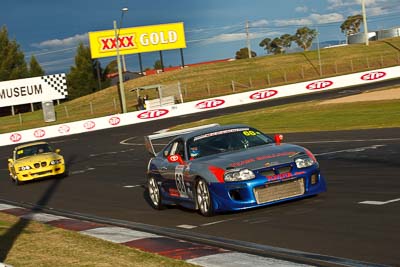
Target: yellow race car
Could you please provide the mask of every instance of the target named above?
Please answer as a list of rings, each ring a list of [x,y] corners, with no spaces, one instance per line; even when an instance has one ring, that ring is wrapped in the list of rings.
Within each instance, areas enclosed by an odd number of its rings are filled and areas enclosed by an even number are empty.
[[[66,168],[63,156],[58,153],[60,153],[60,149],[53,150],[51,146],[46,142],[35,142],[22,145],[16,147],[13,152],[12,158],[8,160],[8,167],[10,175],[15,184],[18,185],[26,181],[47,177],[59,175],[60,176],[66,175]]]

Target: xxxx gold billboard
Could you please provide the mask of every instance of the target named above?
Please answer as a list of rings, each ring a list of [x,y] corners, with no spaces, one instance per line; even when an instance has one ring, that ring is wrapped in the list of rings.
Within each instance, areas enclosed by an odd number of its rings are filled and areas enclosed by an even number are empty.
[[[186,44],[184,32],[184,27],[182,22],[178,23],[174,23],[127,28],[122,28],[119,30],[118,41],[119,51],[120,55],[131,54],[174,49],[185,48]],[[115,34],[115,30],[107,30],[105,31],[89,32],[89,39],[92,58],[96,58],[116,56],[117,40]]]

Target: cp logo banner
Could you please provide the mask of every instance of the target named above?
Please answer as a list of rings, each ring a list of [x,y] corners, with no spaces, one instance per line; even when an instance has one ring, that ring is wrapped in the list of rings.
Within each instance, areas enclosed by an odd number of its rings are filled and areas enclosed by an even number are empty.
[[[121,55],[155,51],[185,48],[186,45],[183,22],[178,23],[164,24],[129,28],[124,28],[119,30],[118,38],[116,38],[115,30],[111,30],[94,32],[90,32],[89,35],[90,46],[92,58],[96,58],[116,56],[116,49],[118,44],[119,51]]]

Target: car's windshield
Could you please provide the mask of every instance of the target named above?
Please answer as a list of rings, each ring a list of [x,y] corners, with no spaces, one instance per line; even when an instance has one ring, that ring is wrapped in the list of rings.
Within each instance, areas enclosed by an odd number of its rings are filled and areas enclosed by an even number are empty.
[[[268,144],[274,141],[269,137],[254,128],[249,128],[245,127],[243,128],[237,128],[218,131],[200,135],[190,139],[187,143],[188,147],[188,153],[192,159],[220,153],[224,152],[247,149],[247,148],[252,147]]]
[[[21,148],[16,151],[16,159],[20,159],[21,158],[30,156],[43,153],[52,152],[52,151],[51,147],[47,144],[39,144],[37,145],[29,146]]]

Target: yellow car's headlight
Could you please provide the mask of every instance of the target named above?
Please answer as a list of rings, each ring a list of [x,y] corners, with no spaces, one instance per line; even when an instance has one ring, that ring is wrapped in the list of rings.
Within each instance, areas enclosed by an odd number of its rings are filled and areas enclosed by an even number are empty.
[[[61,164],[62,163],[62,159],[55,159],[57,160],[52,160],[50,163],[50,165],[54,165]]]
[[[32,168],[28,165],[24,165],[26,166],[22,166],[18,167],[18,170],[21,171],[29,170]]]

